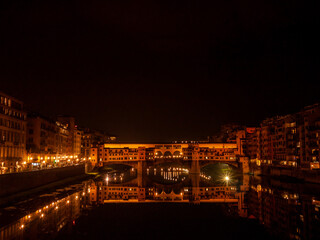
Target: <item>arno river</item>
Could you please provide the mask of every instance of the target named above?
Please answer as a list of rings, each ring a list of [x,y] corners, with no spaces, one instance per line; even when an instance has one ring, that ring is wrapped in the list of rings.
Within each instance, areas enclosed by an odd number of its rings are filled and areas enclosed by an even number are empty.
[[[93,175],[91,179],[35,196],[30,197],[0,209],[0,240],[19,239],[175,239],[214,239],[320,239],[320,185],[310,184],[244,175],[225,164],[213,164],[202,168],[200,174],[192,174],[187,167],[169,164],[146,167],[138,173],[136,169],[126,166],[115,165],[104,169],[99,175]]]

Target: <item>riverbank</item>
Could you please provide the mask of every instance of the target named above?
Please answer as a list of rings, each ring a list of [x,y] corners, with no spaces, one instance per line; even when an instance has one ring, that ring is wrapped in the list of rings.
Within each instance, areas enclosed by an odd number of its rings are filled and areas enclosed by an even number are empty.
[[[82,174],[80,175],[71,177],[60,180],[34,188],[14,194],[8,196],[0,197],[0,207],[3,208],[9,205],[11,205],[17,202],[22,201],[27,198],[33,197],[48,192],[55,190],[57,188],[62,188],[68,185],[71,185],[88,179],[93,178],[93,175],[86,174]]]
[[[30,190],[48,184],[72,177],[81,176],[79,175],[85,174],[85,164],[78,165],[58,168],[48,169],[35,171],[25,172],[6,174],[0,175],[0,197],[6,197],[11,195],[18,194],[24,191]]]
[[[88,182],[87,180],[91,179],[95,176],[85,174],[78,176],[69,178],[49,184],[27,191],[4,198],[0,199],[2,205],[0,207],[0,230],[7,226],[9,224],[13,225],[10,228],[16,225],[17,221],[19,222],[25,216],[33,213],[39,209],[41,209],[45,206],[50,206],[54,202],[61,201],[58,199],[62,199],[72,195],[72,194],[83,191],[84,183]]]

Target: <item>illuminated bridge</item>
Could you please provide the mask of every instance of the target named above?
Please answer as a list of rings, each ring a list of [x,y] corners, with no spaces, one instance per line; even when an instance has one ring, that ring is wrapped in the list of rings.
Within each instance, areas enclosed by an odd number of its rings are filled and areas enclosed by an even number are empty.
[[[174,162],[184,164],[189,164],[191,168],[191,173],[199,173],[201,167],[211,163],[226,163],[241,169],[244,173],[249,171],[248,160],[243,155],[242,149],[240,144],[232,143],[213,143],[181,144],[177,143],[173,144],[167,144],[123,143],[107,143],[91,148],[90,161],[93,166],[103,166],[111,164],[124,164],[132,166],[139,169],[141,165],[150,164],[157,164],[169,162]]]

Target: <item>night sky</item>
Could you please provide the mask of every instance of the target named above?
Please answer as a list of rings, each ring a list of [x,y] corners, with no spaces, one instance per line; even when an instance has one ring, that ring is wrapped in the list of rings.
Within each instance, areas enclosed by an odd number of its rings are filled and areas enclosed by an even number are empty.
[[[120,141],[152,141],[195,140],[215,133],[224,123],[239,123],[254,126],[267,117],[297,112],[303,107],[320,101],[320,71],[319,1],[272,0],[184,1],[147,0],[143,1],[105,0],[49,0],[45,1],[25,0],[16,1],[2,0],[0,14],[0,90],[23,100],[28,108],[51,117],[61,114],[74,115],[80,125],[105,130],[118,136]]]

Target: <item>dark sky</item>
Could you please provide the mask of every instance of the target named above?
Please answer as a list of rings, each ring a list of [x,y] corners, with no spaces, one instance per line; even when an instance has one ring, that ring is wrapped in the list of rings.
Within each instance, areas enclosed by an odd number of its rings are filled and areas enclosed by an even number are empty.
[[[22,100],[34,110],[46,115],[68,114],[76,117],[80,125],[106,130],[119,136],[121,141],[162,141],[195,139],[212,134],[223,124],[232,122],[253,125],[267,117],[295,112],[303,107],[320,101],[319,60],[320,53],[319,22],[319,6],[316,1],[277,0],[179,1],[154,0],[136,1],[78,0],[74,1],[62,0],[37,1],[33,0],[13,1],[5,0],[1,2],[0,19],[0,89]]]

